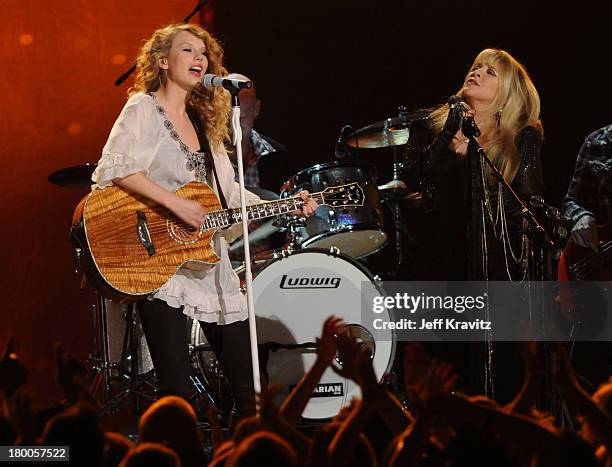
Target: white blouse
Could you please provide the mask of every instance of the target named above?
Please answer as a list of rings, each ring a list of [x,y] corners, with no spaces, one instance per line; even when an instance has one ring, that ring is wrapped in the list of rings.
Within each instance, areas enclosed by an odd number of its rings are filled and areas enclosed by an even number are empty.
[[[111,186],[114,179],[141,172],[157,184],[171,191],[175,191],[187,183],[196,179],[196,172],[188,167],[188,160],[196,156],[181,141],[157,100],[151,95],[139,93],[129,98],[114,125],[92,178],[95,183],[93,189]],[[248,317],[245,297],[240,291],[239,278],[233,270],[228,255],[226,231],[213,236],[213,248],[222,261],[203,272],[182,268],[166,283],[148,298],[157,298],[176,308],[182,307],[185,314],[196,319],[223,325],[244,320]],[[239,185],[234,181],[234,171],[225,148],[221,145],[211,149],[220,185],[229,207],[240,207]],[[259,202],[259,197],[247,191],[247,205]],[[217,193],[216,182],[212,189]]]

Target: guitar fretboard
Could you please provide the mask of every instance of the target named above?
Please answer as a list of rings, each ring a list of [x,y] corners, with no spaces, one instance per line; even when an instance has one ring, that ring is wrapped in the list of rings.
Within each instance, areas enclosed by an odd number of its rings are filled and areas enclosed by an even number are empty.
[[[284,199],[264,202],[246,207],[248,221],[275,216],[302,209],[304,202],[301,197],[293,197]],[[209,212],[203,224],[206,230],[224,228],[242,222],[242,213],[240,208],[232,208],[230,209]],[[309,194],[318,204],[323,204],[323,197],[321,192]]]

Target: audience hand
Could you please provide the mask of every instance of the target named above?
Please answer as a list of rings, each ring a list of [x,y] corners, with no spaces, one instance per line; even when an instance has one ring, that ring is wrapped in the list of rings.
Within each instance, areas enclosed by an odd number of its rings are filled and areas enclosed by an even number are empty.
[[[342,318],[332,315],[324,321],[321,337],[316,339],[317,351],[317,357],[323,364],[330,365],[336,355],[336,337],[340,330],[346,324]]]
[[[18,360],[17,356],[14,352],[15,344],[15,340],[13,336],[10,336],[5,348],[0,357],[0,391],[7,400],[27,381],[28,371],[22,363]]]
[[[74,357],[69,354],[65,355],[62,346],[59,342],[55,347],[56,367],[57,378],[65,398],[68,404],[74,404],[78,402],[84,402],[96,406],[97,404],[94,397],[85,386],[84,382],[85,370],[84,364]]]
[[[562,342],[551,342],[552,370],[553,376],[559,387],[562,391],[570,389],[579,388],[579,385],[576,378],[575,372]]]
[[[359,346],[355,338],[350,336],[346,333],[342,333],[338,335],[337,344],[341,366],[332,366],[333,370],[339,375],[352,380],[360,386],[364,398],[370,398],[375,396],[379,387],[377,378],[373,368],[372,356],[368,348]]]
[[[11,397],[7,405],[9,418],[18,435],[18,439],[17,443],[23,445],[31,445],[35,443],[36,439],[36,418],[32,408],[33,394],[31,390],[22,386]]]
[[[428,411],[429,401],[435,397],[451,394],[459,375],[454,371],[454,367],[450,364],[434,359],[430,359],[421,347],[417,344],[411,344],[406,347],[404,358],[404,376],[407,392],[416,409],[422,414]]]

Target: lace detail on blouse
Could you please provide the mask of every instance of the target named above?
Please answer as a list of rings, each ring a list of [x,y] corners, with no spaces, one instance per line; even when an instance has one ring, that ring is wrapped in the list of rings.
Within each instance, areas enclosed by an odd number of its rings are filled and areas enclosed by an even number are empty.
[[[168,131],[172,139],[174,139],[178,144],[181,150],[186,157],[186,166],[189,171],[194,171],[196,179],[202,182],[206,182],[208,169],[207,164],[207,155],[203,150],[200,152],[194,152],[181,140],[179,135],[172,123],[167,116],[166,112],[153,93],[148,93],[154,101],[156,109],[162,118],[164,126]]]

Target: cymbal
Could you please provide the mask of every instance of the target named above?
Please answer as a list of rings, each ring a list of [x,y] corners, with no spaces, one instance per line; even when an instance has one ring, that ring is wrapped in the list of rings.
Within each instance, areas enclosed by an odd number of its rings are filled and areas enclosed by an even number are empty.
[[[389,182],[378,186],[378,188],[381,193],[392,192],[407,192],[407,187],[406,183],[401,180],[392,180]]]
[[[357,148],[379,148],[403,145],[407,143],[409,139],[410,133],[409,129],[410,121],[407,117],[403,117],[388,118],[355,131],[345,140],[347,145]]]
[[[420,203],[422,196],[422,192],[410,192],[406,183],[401,180],[392,180],[387,183],[378,186],[378,189],[382,197],[392,200],[404,200],[413,203]]]
[[[91,177],[98,164],[92,163],[87,163],[80,165],[72,166],[57,170],[48,175],[48,181],[59,186],[89,188],[92,184]]]
[[[407,114],[392,118],[388,118],[357,130],[348,136],[346,140],[346,145],[357,148],[380,148],[404,145],[410,141],[411,126],[414,122],[427,120],[426,118]]]

